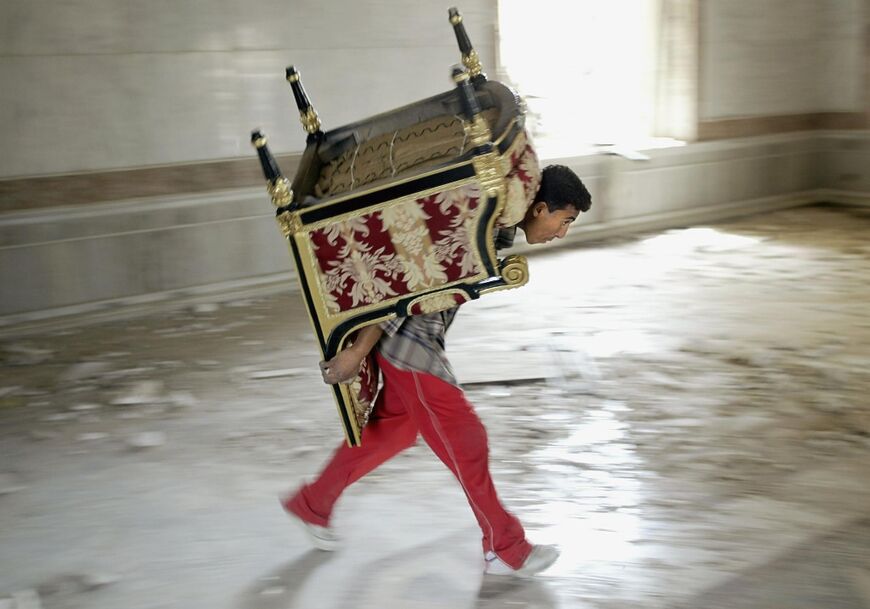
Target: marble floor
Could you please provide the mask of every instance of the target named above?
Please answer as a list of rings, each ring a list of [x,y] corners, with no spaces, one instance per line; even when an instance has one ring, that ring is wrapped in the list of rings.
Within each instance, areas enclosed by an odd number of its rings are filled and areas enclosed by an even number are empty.
[[[530,285],[465,305],[447,339],[460,380],[489,430],[492,473],[502,499],[525,523],[531,540],[561,545],[560,561],[534,580],[518,581],[482,576],[478,529],[459,486],[422,442],[347,490],[334,517],[344,545],[335,553],[316,552],[278,507],[277,497],[316,472],[342,438],[337,415],[317,368],[317,352],[298,293],[278,293],[176,306],[158,305],[134,318],[87,318],[28,330],[0,329],[0,609],[286,609],[657,608],[870,609],[870,233],[870,208],[813,206],[543,252],[530,258]]]

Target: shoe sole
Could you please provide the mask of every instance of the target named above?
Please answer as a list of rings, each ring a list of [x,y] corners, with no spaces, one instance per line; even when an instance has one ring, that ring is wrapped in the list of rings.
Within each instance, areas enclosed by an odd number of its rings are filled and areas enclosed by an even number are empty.
[[[558,553],[546,562],[536,566],[533,570],[529,569],[525,570],[521,567],[520,569],[502,573],[496,572],[489,572],[484,569],[484,575],[495,577],[517,578],[524,579],[531,578],[549,568],[558,560],[560,553]]]
[[[279,499],[280,503],[284,511],[296,525],[297,527],[301,528],[312,545],[317,549],[326,552],[333,552],[339,549],[340,545],[340,540],[327,540],[316,536],[307,523],[291,510],[287,508],[283,499]]]
[[[525,571],[521,568],[515,572],[515,576],[521,578],[530,578],[544,571],[552,566],[558,559],[560,555],[557,554],[548,561],[538,566],[533,570]]]
[[[294,517],[294,519],[304,530],[311,544],[318,550],[326,552],[333,552],[339,549],[340,545],[340,541],[336,540],[326,540],[316,536],[302,521]]]

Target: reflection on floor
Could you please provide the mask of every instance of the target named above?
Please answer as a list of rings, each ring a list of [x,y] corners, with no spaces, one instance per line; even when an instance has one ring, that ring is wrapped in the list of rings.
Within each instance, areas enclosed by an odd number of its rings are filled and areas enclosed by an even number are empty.
[[[815,609],[819,607],[843,609],[866,609],[870,604],[870,518],[851,522],[831,533],[815,537],[785,552],[777,559],[756,569],[750,570],[686,603],[685,608],[702,606],[712,609],[729,609],[733,607],[763,607],[767,609]]]
[[[870,607],[870,285],[870,209],[817,206],[549,252],[531,258],[531,285],[466,304],[447,340],[460,379],[489,430],[492,469],[501,497],[526,525],[532,540],[562,545],[563,556],[545,575],[525,583],[483,576],[476,523],[457,484],[422,443],[402,454],[347,491],[334,516],[345,545],[334,555],[311,551],[302,534],[279,510],[276,497],[316,471],[341,439],[334,407],[318,376],[316,350],[298,294],[286,294],[161,311],[137,319],[53,329],[17,338],[8,327],[0,344],[0,609],[317,608],[721,608]]]

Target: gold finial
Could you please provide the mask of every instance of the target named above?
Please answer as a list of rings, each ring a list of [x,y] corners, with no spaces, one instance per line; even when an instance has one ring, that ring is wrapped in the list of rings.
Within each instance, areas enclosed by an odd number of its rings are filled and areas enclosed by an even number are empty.
[[[450,16],[450,23],[454,26],[459,25],[462,21],[462,15],[457,12],[457,13],[454,14]]]
[[[309,107],[306,111],[300,113],[300,120],[306,132],[312,134],[320,130],[321,125],[319,117],[313,107]]]
[[[287,76],[287,81],[290,83],[299,82],[300,78],[299,72],[294,72],[288,75]]]
[[[293,200],[293,192],[291,188],[288,179],[284,177],[279,177],[274,183],[270,183],[267,189],[272,199],[273,204],[277,207],[283,207],[289,205]]]
[[[267,143],[267,139],[265,136],[261,136],[252,141],[252,145],[256,148],[259,149],[264,147]]]
[[[467,55],[463,55],[461,60],[463,65],[465,66],[470,76],[475,77],[481,74],[482,70],[481,62],[478,53],[472,49]]]

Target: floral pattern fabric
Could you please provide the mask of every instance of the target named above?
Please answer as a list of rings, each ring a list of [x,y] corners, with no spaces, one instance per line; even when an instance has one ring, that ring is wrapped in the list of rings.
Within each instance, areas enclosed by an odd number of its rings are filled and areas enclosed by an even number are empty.
[[[480,274],[481,265],[472,242],[476,225],[476,215],[480,208],[480,191],[476,185],[466,185],[420,198],[406,200],[375,212],[335,222],[310,232],[310,238],[318,266],[322,291],[329,312],[338,313],[431,288]]]
[[[321,294],[329,314],[338,314],[393,298],[427,291],[451,283],[481,275],[482,265],[475,242],[482,194],[477,185],[468,184],[446,191],[392,203],[380,210],[336,221],[309,231],[308,235],[316,263]],[[509,227],[521,222],[539,187],[541,172],[536,154],[524,131],[512,145],[510,153],[501,160],[506,189],[505,206],[496,221],[496,227]],[[359,375],[350,384],[351,407],[359,429],[366,424],[379,388],[379,371],[372,355],[366,358]],[[418,315],[462,304],[468,297],[457,290],[449,292],[434,292],[431,298],[415,300],[408,314]]]
[[[518,136],[514,146],[515,150],[509,157],[510,166],[506,168],[506,202],[505,207],[497,220],[496,225],[503,228],[516,225],[524,218],[526,211],[534,199],[540,185],[541,171],[537,155],[529,140],[528,135],[524,132]]]

